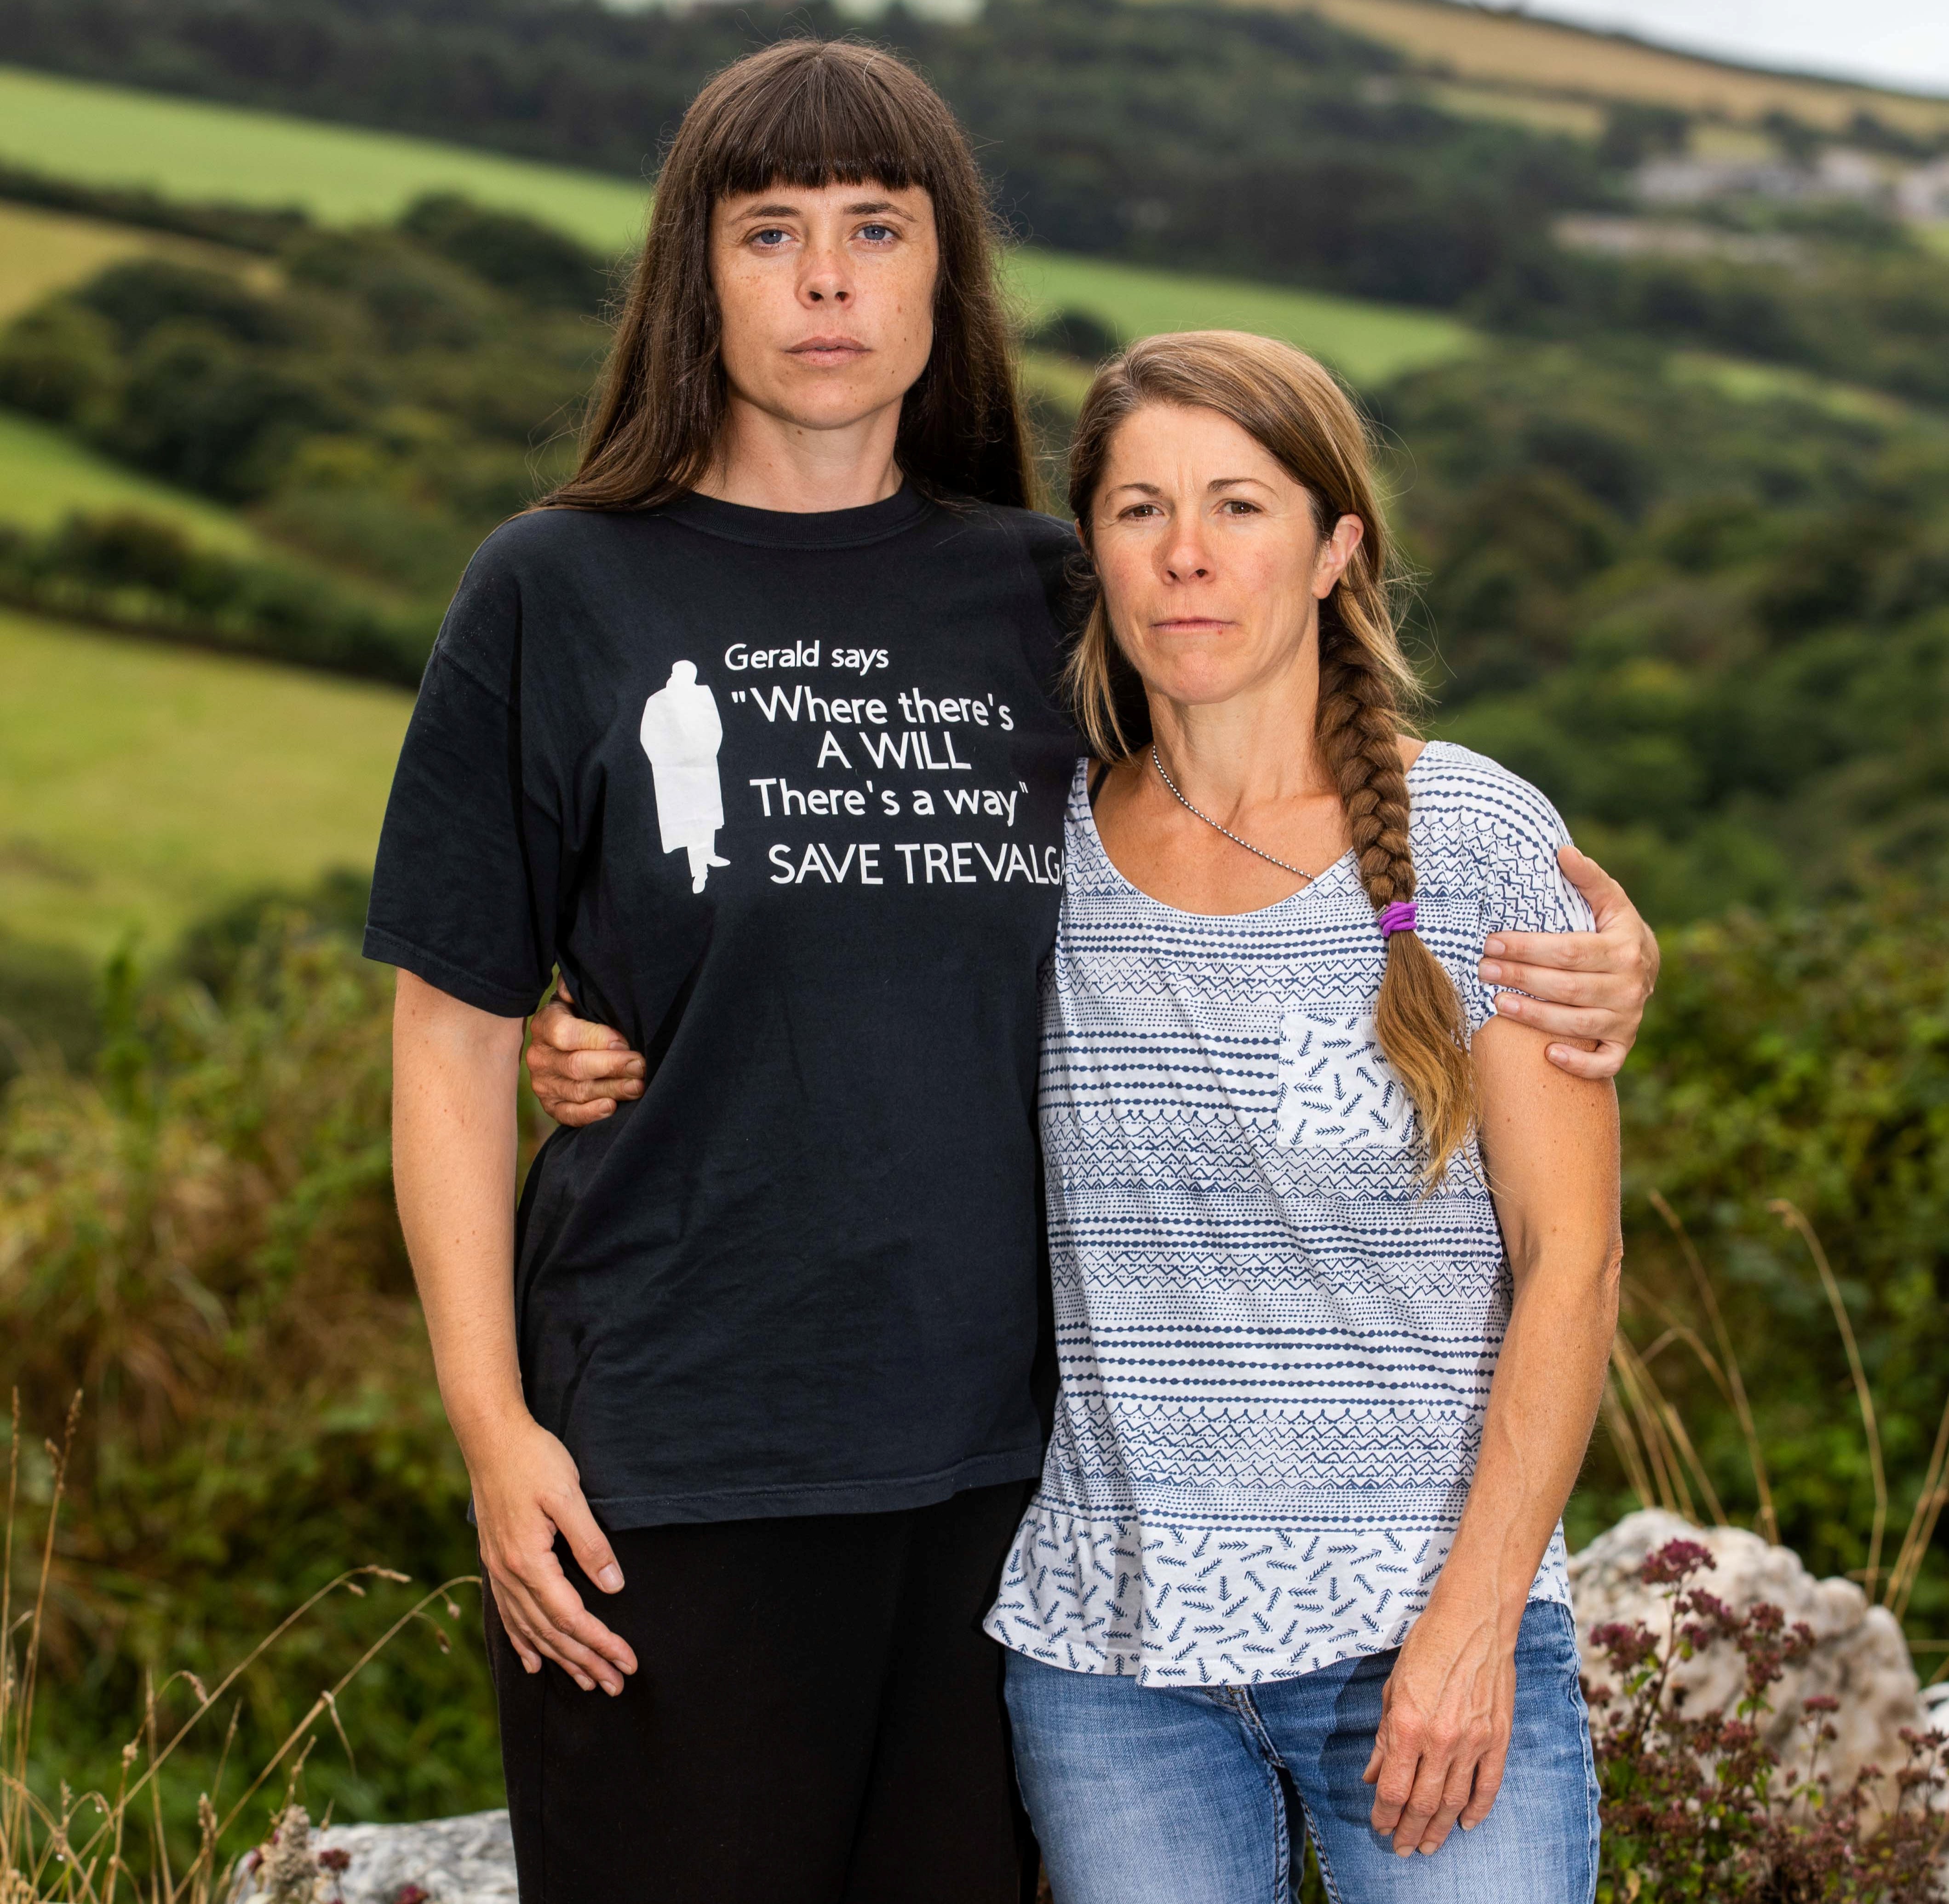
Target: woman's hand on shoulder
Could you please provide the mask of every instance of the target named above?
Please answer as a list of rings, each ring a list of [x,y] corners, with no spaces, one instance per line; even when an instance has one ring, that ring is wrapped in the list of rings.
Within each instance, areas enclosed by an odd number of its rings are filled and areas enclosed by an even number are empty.
[[[643,1058],[617,1032],[574,1015],[568,992],[559,987],[556,994],[532,1017],[524,1060],[536,1097],[551,1119],[569,1128],[580,1128],[611,1117],[619,1102],[641,1097],[646,1069]]]
[[[1658,974],[1661,955],[1656,938],[1618,884],[1593,859],[1570,846],[1559,853],[1561,870],[1590,904],[1597,928],[1591,933],[1499,933],[1487,940],[1479,972],[1485,984],[1515,989],[1498,992],[1497,1013],[1536,1029],[1555,1041],[1546,1052],[1550,1063],[1574,1076],[1594,1080],[1613,1077],[1621,1070],[1635,1039]]]
[[[566,1541],[580,1570],[604,1592],[619,1592],[625,1583],[613,1551],[589,1507],[574,1459],[560,1440],[524,1413],[485,1450],[470,1449],[469,1467],[481,1555],[504,1627],[526,1670],[537,1673],[545,1657],[556,1663],[586,1691],[599,1687],[613,1697],[621,1693],[624,1676],[636,1671],[637,1660],[629,1644],[588,1610],[554,1551],[558,1535]]]

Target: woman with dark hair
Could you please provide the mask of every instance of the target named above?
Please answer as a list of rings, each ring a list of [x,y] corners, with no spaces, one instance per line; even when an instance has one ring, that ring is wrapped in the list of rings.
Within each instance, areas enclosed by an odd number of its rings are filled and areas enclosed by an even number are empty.
[[[938,97],[897,60],[856,45],[788,42],[751,56],[705,88],[678,132],[576,478],[485,543],[461,585],[423,682],[387,814],[366,943],[400,970],[396,1021],[395,1179],[444,1396],[471,1477],[524,1898],[994,1901],[1015,1897],[1021,1871],[995,1648],[979,1631],[1043,1442],[1032,1380],[1044,1278],[1036,1138],[1037,974],[1055,930],[1064,803],[1080,740],[1054,706],[1070,532],[1028,509],[1032,486],[981,185],[965,138]],[[569,1108],[515,1204],[515,1085],[524,1023],[555,971],[603,1032],[554,1013],[552,1036],[620,1048],[581,1056],[613,1116]],[[1620,896],[1615,925],[1571,952],[1586,994],[1559,1030],[1627,1044],[1641,1006],[1649,939]]]

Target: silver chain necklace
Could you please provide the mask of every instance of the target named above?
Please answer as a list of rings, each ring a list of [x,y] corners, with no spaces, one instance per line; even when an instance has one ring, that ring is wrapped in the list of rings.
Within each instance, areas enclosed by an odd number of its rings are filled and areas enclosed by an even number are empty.
[[[1316,876],[1276,857],[1240,837],[1192,805],[1177,786],[1163,766],[1154,743],[1149,751],[1153,764],[1162,782],[1189,813],[1249,853],[1311,884]]]

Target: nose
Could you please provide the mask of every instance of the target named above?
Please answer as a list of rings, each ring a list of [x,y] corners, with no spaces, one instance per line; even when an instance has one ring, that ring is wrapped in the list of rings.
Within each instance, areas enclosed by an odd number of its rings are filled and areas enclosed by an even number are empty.
[[[1161,551],[1161,570],[1166,579],[1180,583],[1211,579],[1213,572],[1209,555],[1192,520],[1182,523]]]
[[[800,299],[808,305],[847,306],[854,295],[844,252],[835,247],[822,247],[809,250],[800,284]]]

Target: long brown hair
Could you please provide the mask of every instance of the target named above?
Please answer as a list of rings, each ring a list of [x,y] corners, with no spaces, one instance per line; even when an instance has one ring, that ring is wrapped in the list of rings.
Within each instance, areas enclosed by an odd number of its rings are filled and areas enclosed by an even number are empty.
[[[1214,410],[1245,430],[1307,492],[1317,533],[1326,537],[1343,515],[1360,519],[1363,538],[1320,613],[1320,681],[1314,743],[1344,805],[1362,883],[1374,909],[1414,898],[1417,882],[1410,845],[1410,796],[1398,749],[1404,709],[1421,699],[1421,686],[1401,648],[1397,626],[1401,581],[1375,481],[1372,443],[1360,412],[1330,373],[1310,356],[1284,343],[1240,332],[1210,331],[1150,337],[1099,371],[1082,406],[1068,465],[1069,496],[1087,547],[1092,508],[1117,427],[1141,406],[1163,404]],[[1478,1122],[1478,1101],[1461,1005],[1449,974],[1413,932],[1389,936],[1375,1025],[1382,1051],[1416,1107],[1426,1150],[1426,1181],[1437,1183]],[[1127,675],[1100,590],[1068,667],[1068,683],[1093,749],[1106,759],[1126,759],[1130,752],[1117,711],[1120,676]]]
[[[944,101],[914,70],[892,54],[852,42],[795,39],[773,45],[722,70],[704,86],[685,115],[660,174],[647,241],[624,299],[606,368],[584,427],[577,474],[546,499],[549,505],[614,511],[652,508],[695,486],[712,465],[726,407],[720,308],[709,271],[711,213],[720,198],[784,185],[804,189],[875,182],[896,191],[921,187],[931,197],[939,250],[931,356],[903,403],[895,454],[905,477],[926,494],[1028,507],[1034,489],[1005,311],[996,281],[996,239],[987,199],[965,135]]]

